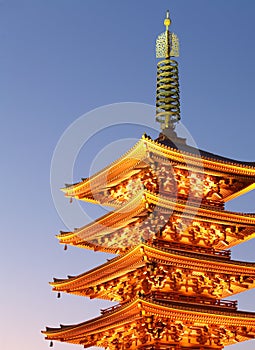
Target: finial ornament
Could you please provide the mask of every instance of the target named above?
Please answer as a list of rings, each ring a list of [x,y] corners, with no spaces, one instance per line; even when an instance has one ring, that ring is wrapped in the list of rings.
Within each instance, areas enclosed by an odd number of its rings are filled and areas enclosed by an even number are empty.
[[[166,30],[168,30],[168,29],[171,24],[170,15],[169,10],[167,10],[166,15],[166,17],[164,21],[164,25],[166,26]]]
[[[165,32],[159,35],[156,41],[156,57],[159,58],[169,58],[170,56],[175,57],[179,57],[179,41],[177,35],[173,33],[170,33],[169,28],[171,24],[171,22],[169,10],[167,10],[166,15],[166,17],[164,21],[164,24],[166,28]]]
[[[164,59],[157,64],[157,80],[156,103],[156,119],[161,125],[162,130],[174,131],[176,123],[180,120],[179,82],[178,71],[178,63],[170,57],[179,57],[179,41],[177,35],[169,31],[169,29],[171,22],[169,11],[167,11],[165,21],[164,19],[165,31],[158,36],[156,42],[156,57]]]

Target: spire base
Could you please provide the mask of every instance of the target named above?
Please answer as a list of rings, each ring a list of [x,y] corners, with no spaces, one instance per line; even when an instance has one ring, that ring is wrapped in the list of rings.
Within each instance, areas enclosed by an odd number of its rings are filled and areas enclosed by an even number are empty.
[[[179,146],[187,146],[187,140],[186,138],[182,138],[178,136],[174,129],[167,128],[169,129],[165,129],[161,132],[156,140],[161,143],[166,144],[171,147],[177,149],[179,149]]]

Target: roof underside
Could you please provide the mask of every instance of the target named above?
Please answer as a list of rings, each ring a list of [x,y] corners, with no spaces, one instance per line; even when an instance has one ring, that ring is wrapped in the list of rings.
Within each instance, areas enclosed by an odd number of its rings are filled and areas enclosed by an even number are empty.
[[[143,299],[135,299],[135,300],[92,320],[80,324],[68,326],[62,326],[59,328],[48,328],[43,332],[48,340],[56,340],[84,345],[86,347],[94,345],[105,347],[113,345],[113,339],[118,339],[118,341],[123,341],[123,334],[127,334],[127,330],[132,340],[132,345],[131,349],[137,349],[143,336],[143,332],[147,334],[147,341],[168,341],[168,344],[175,343],[172,338],[172,332],[174,327],[179,327],[182,331],[182,335],[179,339],[178,344],[183,345],[197,341],[197,336],[196,328],[200,332],[203,328],[215,341],[215,348],[218,340],[222,340],[223,346],[254,338],[255,334],[255,314],[246,312],[228,311],[207,307],[207,310],[201,307],[193,307],[190,305],[180,306],[176,303],[158,303]],[[222,337],[221,333],[227,330],[229,337]],[[156,328],[161,331],[161,337],[158,337],[158,333],[152,330]],[[211,341],[208,336],[206,343]],[[103,337],[105,343],[101,342]]]
[[[193,246],[198,246],[207,247],[215,249],[225,249],[245,241],[254,237],[255,233],[255,214],[244,214],[225,211],[213,210],[207,207],[196,207],[181,201],[177,202],[173,202],[165,198],[160,198],[153,194],[142,190],[136,197],[121,208],[111,212],[91,223],[72,232],[63,232],[57,236],[60,243],[73,245],[85,248],[107,251],[113,253],[122,252],[144,241],[148,241],[160,236],[165,240],[171,242],[176,242]],[[176,237],[176,230],[179,230],[178,237]]]
[[[199,294],[203,297],[216,298],[223,298],[255,287],[255,263],[227,260],[219,258],[209,259],[207,255],[201,255],[190,252],[183,253],[171,250],[167,251],[141,244],[123,255],[115,258],[92,270],[77,276],[72,276],[67,279],[55,279],[51,284],[55,291],[61,291],[90,297],[91,298],[97,297],[111,300],[122,301],[122,292],[125,291],[125,299],[129,297],[145,291],[149,293],[154,290],[160,290],[171,293],[178,292],[185,295],[194,295]],[[176,283],[176,277],[179,281],[177,287]],[[198,285],[202,286],[198,289]]]
[[[179,198],[186,197],[202,198],[202,200],[213,205],[220,205],[254,188],[255,186],[255,170],[254,163],[240,162],[234,161],[221,157],[205,157],[206,152],[201,152],[191,147],[182,145],[179,149],[165,146],[144,136],[139,142],[124,155],[108,166],[92,176],[74,185],[68,185],[63,190],[68,197],[74,197],[74,198],[116,207],[122,206],[124,202],[136,193],[133,185],[131,189],[125,189],[126,194],[122,199],[121,191],[117,186],[121,184],[122,188],[130,179],[136,188],[142,187],[151,188],[151,184],[148,181],[148,176],[155,182],[151,189],[162,193],[166,192],[169,196],[175,196],[175,190]],[[200,188],[200,183],[203,176],[203,188]],[[186,179],[190,179],[188,183],[184,184]],[[169,184],[164,183],[167,178]],[[162,174],[162,168],[166,170]]]

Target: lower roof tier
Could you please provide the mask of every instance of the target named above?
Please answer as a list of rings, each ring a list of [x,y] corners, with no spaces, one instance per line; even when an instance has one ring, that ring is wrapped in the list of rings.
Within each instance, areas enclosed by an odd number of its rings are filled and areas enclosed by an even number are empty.
[[[149,300],[138,298],[122,306],[116,307],[113,311],[105,312],[101,316],[86,322],[74,325],[65,326],[61,325],[60,328],[47,328],[42,332],[48,340],[53,340],[81,345],[85,347],[96,346],[112,350],[116,350],[121,348],[128,349],[141,349],[149,345],[159,344],[178,345],[182,347],[203,347],[206,349],[221,349],[225,346],[248,340],[255,338],[255,313],[235,311],[225,311],[220,308],[214,309],[208,307],[207,309],[186,305],[180,306],[176,303],[152,302]]]
[[[159,197],[154,194],[147,191],[141,191],[136,197],[121,208],[111,212],[91,223],[72,232],[62,232],[57,237],[61,243],[68,244],[84,248],[99,250],[112,253],[122,253],[126,250],[142,242],[158,239],[169,242],[181,244],[185,244],[193,250],[195,246],[219,250],[228,248],[255,237],[255,214],[243,214],[197,206],[183,201],[179,201],[175,202],[163,197]]]
[[[139,295],[150,295],[156,291],[170,293],[169,297],[174,298],[176,293],[185,296],[197,297],[202,303],[204,298],[217,299],[224,298],[251,289],[255,287],[255,263],[250,263],[223,259],[195,253],[162,249],[151,246],[141,244],[126,253],[106,262],[106,263],[78,276],[70,276],[66,279],[55,279],[51,284],[54,291],[75,294],[92,298],[99,298],[124,302],[133,298]]]
[[[154,141],[144,135],[127,153],[104,169],[74,185],[68,185],[63,190],[68,197],[119,207],[132,198],[137,190],[143,188],[162,195],[175,197],[192,200],[199,200],[205,203],[213,205],[223,205],[223,203],[255,188],[255,163],[243,163],[213,155],[193,148],[188,146],[173,148],[159,142]]]

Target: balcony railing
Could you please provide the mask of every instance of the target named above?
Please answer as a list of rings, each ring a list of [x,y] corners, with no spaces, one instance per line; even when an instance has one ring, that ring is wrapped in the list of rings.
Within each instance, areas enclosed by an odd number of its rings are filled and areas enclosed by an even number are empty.
[[[214,307],[219,307],[225,309],[237,310],[237,301],[222,300],[216,299],[203,298],[195,296],[187,296],[173,293],[161,292],[153,292],[141,298],[150,299],[153,303],[153,301],[174,302],[181,305],[186,304],[200,305]],[[117,304],[111,307],[104,309],[100,310],[102,315],[114,312],[126,303],[121,304]]]
[[[203,298],[195,296],[188,296],[169,293],[163,292],[152,292],[151,295],[151,300],[164,301],[172,301],[180,303],[191,303],[195,304],[212,306],[224,308],[230,308],[234,310],[238,309],[237,308],[237,301],[222,300],[216,299]]]
[[[104,309],[99,310],[101,311],[101,315],[105,315],[105,314],[113,312],[122,306],[122,304],[119,304],[115,305],[111,307]]]
[[[229,250],[215,250],[214,248],[210,248],[185,244],[178,243],[172,242],[168,242],[161,240],[157,239],[153,241],[153,245],[160,248],[167,249],[173,249],[192,252],[200,254],[206,254],[216,256],[221,258],[230,259],[231,255],[231,251]]]

